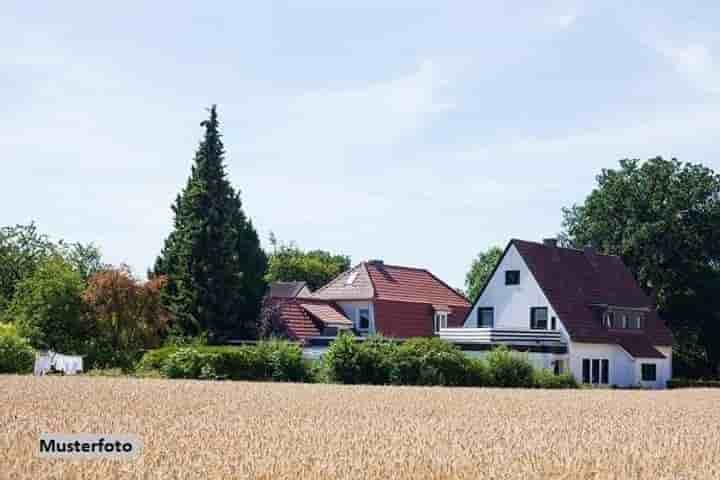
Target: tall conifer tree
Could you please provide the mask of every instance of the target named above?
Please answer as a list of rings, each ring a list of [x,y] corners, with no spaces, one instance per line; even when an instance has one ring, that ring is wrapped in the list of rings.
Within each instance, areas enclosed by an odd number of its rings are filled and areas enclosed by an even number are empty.
[[[164,302],[176,317],[176,328],[180,334],[193,335],[206,331],[212,334],[253,336],[261,302],[266,285],[263,279],[267,264],[267,259],[251,222],[244,214],[239,193],[235,191],[227,179],[224,166],[224,152],[216,109],[213,104],[209,119],[200,123],[205,129],[205,135],[199,146],[187,185],[178,196],[172,208],[174,215],[174,229],[166,240],[164,247],[156,262],[154,273],[167,275],[168,283],[164,293]]]

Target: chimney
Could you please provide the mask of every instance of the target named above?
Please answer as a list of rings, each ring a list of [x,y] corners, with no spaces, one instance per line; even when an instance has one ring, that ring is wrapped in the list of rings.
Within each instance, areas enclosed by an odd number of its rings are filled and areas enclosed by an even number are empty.
[[[546,246],[553,247],[557,247],[557,238],[546,238],[541,242]]]

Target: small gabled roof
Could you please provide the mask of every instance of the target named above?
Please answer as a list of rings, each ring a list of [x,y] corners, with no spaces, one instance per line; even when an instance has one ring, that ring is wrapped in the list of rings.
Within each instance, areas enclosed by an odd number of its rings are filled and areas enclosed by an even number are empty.
[[[574,341],[597,343],[618,343],[631,333],[610,332],[603,326],[599,313],[604,305],[640,309],[646,311],[643,337],[653,345],[672,345],[672,334],[657,314],[653,303],[640,287],[619,256],[599,254],[593,251],[559,247],[546,244],[513,239],[509,243],[495,268],[497,269],[511,246],[515,246],[551,305]]]
[[[297,281],[285,282],[279,281],[281,282],[274,282],[270,283],[269,296],[273,298],[294,298],[300,296],[305,296],[311,293],[305,281]]]
[[[313,298],[336,301],[347,300],[371,300],[375,299],[441,305],[448,307],[469,307],[470,303],[465,297],[446,284],[426,269],[385,264],[377,260],[363,262],[337,277],[314,293]]]
[[[327,327],[350,328],[354,325],[349,319],[335,307],[329,304],[319,303],[300,303],[300,306],[306,311],[323,323]]]

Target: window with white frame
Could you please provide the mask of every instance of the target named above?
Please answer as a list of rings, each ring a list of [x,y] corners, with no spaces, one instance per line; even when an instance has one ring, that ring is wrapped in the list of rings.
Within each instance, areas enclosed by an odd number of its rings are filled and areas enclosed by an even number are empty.
[[[582,380],[584,384],[603,385],[607,385],[609,382],[609,359],[595,358],[594,359],[584,358],[582,361]]]
[[[447,328],[447,324],[448,312],[444,311],[436,311],[434,315],[434,333],[438,333],[441,328]]]

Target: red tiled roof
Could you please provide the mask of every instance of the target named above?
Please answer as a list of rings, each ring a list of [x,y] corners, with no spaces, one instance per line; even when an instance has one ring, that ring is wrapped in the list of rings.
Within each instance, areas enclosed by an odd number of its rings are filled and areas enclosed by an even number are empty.
[[[388,265],[380,263],[368,262],[365,266],[375,291],[375,298],[381,300],[389,300],[430,304],[435,305],[442,305],[450,307],[469,307],[470,303],[467,299],[425,269]]]
[[[336,308],[328,304],[318,303],[301,303],[300,306],[327,326],[348,327],[352,327],[352,322],[342,313]]]
[[[297,300],[293,299],[283,299],[277,300],[280,306],[280,315],[287,327],[290,338],[295,339],[303,339],[308,337],[319,336],[321,333],[320,326],[316,324],[306,310],[301,307]]]
[[[301,303],[299,298],[273,298],[274,305],[279,305],[280,315],[288,330],[288,336],[292,339],[302,340],[323,335],[323,327],[335,327],[348,329],[352,327],[352,323],[334,303],[303,298]]]
[[[672,345],[672,334],[664,323],[657,315],[651,300],[647,297],[619,257],[588,252],[574,249],[549,246],[543,244],[513,239],[508,246],[515,246],[568,331],[573,340],[600,343],[614,343],[621,337],[634,334],[611,334],[604,328],[597,312],[597,305],[607,305],[634,308],[649,308],[644,327],[644,337],[654,345]]]

